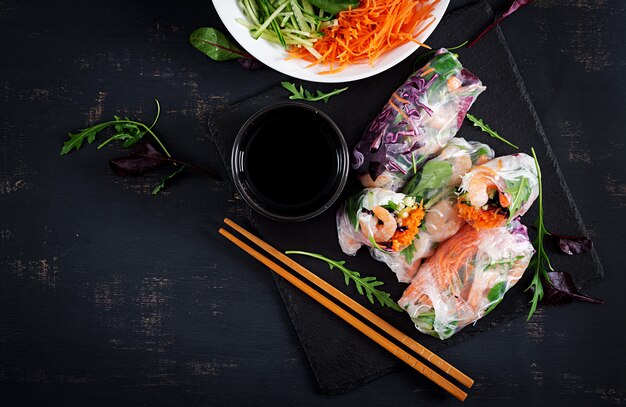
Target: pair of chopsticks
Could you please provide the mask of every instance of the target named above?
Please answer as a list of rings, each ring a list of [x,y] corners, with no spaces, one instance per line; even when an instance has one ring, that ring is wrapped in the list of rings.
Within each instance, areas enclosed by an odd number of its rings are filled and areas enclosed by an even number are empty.
[[[296,277],[287,270],[236,237],[224,228],[220,228],[219,233],[243,250],[281,276],[342,319],[414,369],[458,399],[464,401],[467,395],[464,391],[384,336],[337,304]],[[474,381],[456,368],[361,305],[295,261],[254,235],[231,220],[227,218],[223,222],[229,226],[288,267],[329,295],[352,310],[358,315],[389,335],[457,381],[468,388],[472,386]]]

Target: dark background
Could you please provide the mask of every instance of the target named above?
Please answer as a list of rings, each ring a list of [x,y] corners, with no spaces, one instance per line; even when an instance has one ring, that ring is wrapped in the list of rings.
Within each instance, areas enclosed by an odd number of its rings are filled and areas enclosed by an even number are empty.
[[[0,2],[0,248],[0,405],[200,404],[209,405],[322,405],[457,404],[408,368],[389,375],[343,396],[321,396],[269,272],[225,243],[215,232],[224,216],[242,218],[242,208],[229,186],[195,175],[186,176],[155,198],[149,192],[163,174],[134,178],[117,178],[109,171],[107,161],[117,150],[96,151],[94,145],[63,158],[57,155],[67,132],[120,113],[150,121],[154,111],[152,99],[159,98],[164,110],[157,129],[173,154],[222,171],[219,156],[210,142],[205,124],[210,109],[242,100],[277,85],[285,76],[274,71],[246,72],[235,63],[214,63],[188,45],[187,35],[199,26],[223,27],[209,1],[177,3],[173,2],[68,1],[58,4],[28,1]],[[605,299],[606,305],[573,304],[566,308],[541,308],[529,323],[520,318],[441,352],[442,356],[469,372],[477,381],[466,403],[499,406],[505,404],[593,405],[626,403],[624,336],[623,262],[626,192],[624,161],[626,37],[626,4],[618,0],[572,0],[561,2],[538,1],[515,14],[502,27],[532,100],[604,266],[606,278],[587,292]],[[508,1],[491,1],[496,12],[503,12]]]

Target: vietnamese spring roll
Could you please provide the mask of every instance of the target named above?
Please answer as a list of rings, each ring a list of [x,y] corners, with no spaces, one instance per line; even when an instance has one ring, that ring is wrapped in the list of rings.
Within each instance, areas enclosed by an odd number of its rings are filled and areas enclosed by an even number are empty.
[[[488,145],[472,141],[469,142],[462,138],[453,138],[441,151],[436,157],[429,161],[407,184],[403,192],[415,198],[415,202],[421,202],[425,211],[425,215],[418,233],[411,244],[399,252],[370,248],[370,252],[375,259],[386,263],[395,274],[400,282],[410,282],[421,262],[425,258],[431,256],[437,244],[446,240],[458,232],[465,222],[459,216],[456,204],[455,188],[460,185],[462,176],[466,173],[475,165],[479,165],[490,160],[494,157],[494,152]]]
[[[416,202],[414,198],[403,194],[380,188],[367,188],[349,199],[338,211],[336,216],[339,243],[344,253],[354,255],[360,247],[364,245],[383,251],[400,252],[413,242],[425,213],[420,204]]]
[[[391,96],[386,106],[365,131],[364,135],[353,151],[353,165],[362,184],[366,187],[380,187],[397,191],[425,164],[426,160],[436,153],[454,137],[461,125],[467,112],[479,94],[485,90],[479,79],[463,67],[455,55],[444,49],[440,49],[428,63],[409,77]]]
[[[494,152],[488,145],[473,141],[469,141],[456,137],[451,139],[435,157],[427,162],[421,170],[407,182],[402,191],[406,194],[415,197],[417,201],[424,201],[425,208],[437,204],[440,193],[446,194],[445,190],[457,188],[461,183],[462,178],[474,166],[484,164],[494,158]]]
[[[528,237],[526,228],[516,220],[504,227],[478,230],[466,224],[459,232],[436,249],[435,253],[423,263],[398,303],[408,314],[419,331],[445,340],[466,326],[475,322],[493,310],[502,300],[505,294],[522,276],[534,253],[533,247]]]
[[[345,253],[352,255],[363,245],[370,247],[370,252],[374,258],[387,264],[401,282],[410,282],[422,259],[431,255],[436,244],[448,238],[457,232],[464,222],[458,215],[454,191],[461,181],[461,177],[474,165],[488,161],[495,155],[489,146],[476,142],[468,142],[461,138],[453,138],[437,156],[427,163],[405,189],[406,195],[378,188],[356,196],[338,212],[337,218],[340,244]],[[399,208],[397,224],[397,232],[392,238],[391,245],[386,239],[388,235],[372,234],[366,227],[359,228],[361,219],[370,219],[372,214],[362,209],[372,210],[377,205],[387,209],[394,205]],[[386,214],[379,210],[377,218],[380,223]],[[408,222],[411,222],[411,228],[405,231]],[[412,205],[407,213],[407,204]],[[416,215],[422,213],[423,220]],[[372,235],[374,239],[376,244],[372,244]]]
[[[458,207],[460,216],[477,229],[500,227],[514,219],[525,214],[537,197],[539,187],[537,173],[533,158],[525,154],[521,153],[496,158],[482,165],[475,167],[464,176],[460,188]]]

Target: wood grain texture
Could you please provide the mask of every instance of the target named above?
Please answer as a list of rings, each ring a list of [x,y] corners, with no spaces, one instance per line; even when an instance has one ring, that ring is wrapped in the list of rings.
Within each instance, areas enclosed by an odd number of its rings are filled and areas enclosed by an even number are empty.
[[[214,231],[225,215],[241,219],[241,205],[225,186],[199,176],[186,176],[155,198],[148,193],[162,174],[139,178],[117,178],[109,171],[107,160],[120,152],[113,148],[101,152],[92,148],[60,158],[58,152],[67,132],[115,114],[152,118],[152,98],[159,98],[165,111],[157,128],[172,152],[209,167],[219,168],[219,156],[209,141],[205,125],[209,106],[231,104],[276,85],[286,77],[273,71],[247,72],[234,63],[214,63],[188,45],[187,35],[199,26],[223,27],[209,2],[67,1],[59,4],[25,1],[0,1],[0,106],[0,404],[10,406],[39,405],[321,405],[458,404],[454,400],[425,385],[408,369],[384,377],[348,394],[329,398],[320,395],[269,273],[249,273],[260,266],[223,245]],[[621,0],[538,0],[508,19],[503,29],[535,107],[605,267],[606,279],[588,292],[607,301],[601,308],[576,303],[564,309],[544,308],[529,325],[520,319],[446,350],[441,355],[477,379],[466,405],[613,405],[626,403],[623,313],[626,278],[623,269],[626,187],[623,140],[626,60],[625,6]],[[494,10],[502,12],[509,1],[491,0]]]

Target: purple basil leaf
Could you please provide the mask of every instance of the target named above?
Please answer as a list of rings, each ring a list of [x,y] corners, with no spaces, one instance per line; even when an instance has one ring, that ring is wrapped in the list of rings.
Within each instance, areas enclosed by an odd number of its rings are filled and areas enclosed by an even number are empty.
[[[566,272],[548,272],[548,275],[552,283],[545,281],[543,285],[544,291],[543,301],[553,305],[563,305],[571,303],[575,300],[599,304],[604,304],[603,300],[593,298],[581,293],[576,286],[570,274]]]
[[[506,12],[504,13],[490,25],[481,32],[468,46],[468,49],[472,47],[485,35],[506,18],[522,7],[529,4],[533,3],[534,0],[514,0],[512,4]]]
[[[591,250],[592,246],[592,240],[584,236],[568,236],[555,234],[551,234],[550,237],[558,246],[562,252],[569,255],[573,255],[582,254],[587,252]]]
[[[238,58],[237,61],[244,69],[252,71],[259,70],[265,67],[263,63],[256,59],[244,58]]]
[[[111,168],[116,175],[121,176],[138,175],[170,161],[169,158],[159,151],[151,144],[147,142],[139,145],[131,155],[119,158],[111,159],[109,163]]]

